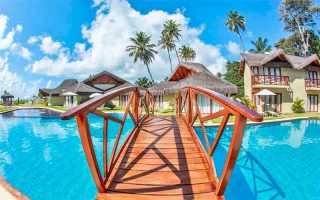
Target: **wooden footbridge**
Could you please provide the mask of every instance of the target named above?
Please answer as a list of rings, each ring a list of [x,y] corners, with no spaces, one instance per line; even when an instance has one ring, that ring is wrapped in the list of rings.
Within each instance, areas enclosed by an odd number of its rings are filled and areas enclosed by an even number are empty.
[[[261,121],[261,116],[255,112],[221,94],[205,89],[188,87],[181,90],[176,99],[176,116],[153,116],[154,106],[154,99],[148,91],[134,86],[124,86],[115,89],[99,97],[86,102],[62,114],[61,119],[69,119],[76,117],[82,144],[90,170],[98,191],[96,199],[115,199],[124,200],[128,199],[151,200],[163,199],[168,200],[191,199],[224,199],[224,193],[233,170],[240,147],[247,119],[254,121]],[[230,115],[235,115],[235,123],[230,145],[221,176],[217,176],[212,156],[227,124]],[[103,169],[99,169],[90,133],[87,116],[90,113],[104,117],[103,149]],[[131,95],[122,120],[100,111],[98,108],[105,103],[116,97],[125,94]],[[196,95],[204,95],[220,105],[222,110],[203,116],[197,103]],[[209,143],[203,122],[222,116],[222,120],[212,144]],[[120,124],[117,136],[111,155],[108,155],[108,136],[107,129],[109,119]],[[121,146],[119,142],[125,121],[128,113],[136,125]],[[193,128],[193,124],[197,119],[201,125],[206,146],[203,146]]]

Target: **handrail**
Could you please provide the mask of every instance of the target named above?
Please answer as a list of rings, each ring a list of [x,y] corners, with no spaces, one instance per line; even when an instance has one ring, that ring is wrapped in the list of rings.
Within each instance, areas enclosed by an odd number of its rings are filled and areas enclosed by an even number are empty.
[[[86,158],[92,175],[97,188],[99,192],[105,192],[105,184],[112,172],[119,157],[129,140],[146,117],[154,112],[154,98],[148,90],[145,90],[144,95],[140,94],[141,88],[136,86],[126,85],[114,89],[102,95],[77,106],[60,115],[60,119],[67,120],[76,117],[76,119],[78,126],[80,137]],[[88,114],[91,113],[100,117],[104,118],[103,139],[103,173],[100,171],[92,141],[88,120]],[[124,112],[122,119],[120,119],[103,112],[97,108],[116,97],[127,94],[130,93],[130,97]],[[108,159],[108,121],[110,120],[120,124],[120,126],[115,141],[109,161]],[[128,113],[130,115],[134,123],[134,128],[123,143],[118,150],[119,143]]]
[[[320,79],[312,79],[306,78],[305,81],[305,86],[308,87],[320,87]]]
[[[200,123],[206,148],[199,142],[199,145],[206,154],[206,158],[210,166],[210,176],[216,189],[216,196],[223,196],[236,162],[242,140],[247,119],[257,122],[262,121],[262,116],[256,112],[233,100],[221,94],[211,90],[203,88],[185,87],[179,91],[176,103],[177,114],[183,117],[186,123],[193,134],[197,136],[194,130],[193,125],[198,117]],[[212,156],[219,142],[231,115],[235,115],[235,122],[231,141],[227,156],[220,179],[217,176],[213,162]],[[205,117],[200,111],[196,95],[203,95],[213,101],[220,105],[222,109],[214,113],[209,114]],[[218,117],[222,117],[222,119],[215,138],[211,145],[210,144],[208,139],[204,122]]]
[[[289,85],[289,76],[285,76],[267,75],[252,75],[252,83],[253,85],[258,84],[275,85]]]

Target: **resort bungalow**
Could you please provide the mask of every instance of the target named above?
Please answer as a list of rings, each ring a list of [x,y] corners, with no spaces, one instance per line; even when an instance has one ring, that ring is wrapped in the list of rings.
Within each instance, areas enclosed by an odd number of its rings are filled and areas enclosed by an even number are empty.
[[[2,96],[1,95],[2,101],[3,106],[12,106],[13,104],[13,100],[14,96],[8,92],[6,90]]]
[[[319,103],[318,99],[320,94],[320,82],[319,78],[320,66],[320,62],[317,56],[313,55],[307,58],[289,55],[286,55],[283,50],[278,50],[270,54],[260,54],[242,53],[243,60],[242,60],[240,68],[240,75],[244,75],[244,83],[245,95],[249,97],[255,104],[258,112],[270,111],[281,113],[291,113],[293,112],[291,108],[294,100],[298,97],[304,100],[305,104],[304,108],[306,112],[318,112]],[[254,95],[264,89],[270,91],[274,95],[262,95],[264,96]]]
[[[58,106],[73,107],[86,101],[95,96],[99,96],[101,94],[105,93],[105,92],[117,87],[128,83],[128,82],[113,74],[106,71],[101,72],[101,73],[91,76],[87,79],[79,83],[76,79],[69,79],[65,80],[57,87],[53,89],[48,89],[46,88],[38,90],[42,95],[48,98],[51,105],[54,106]],[[124,106],[128,100],[128,95],[123,95],[111,101],[117,106]]]
[[[148,89],[151,93],[155,96],[156,102],[155,104],[156,108],[161,108],[166,109],[173,105],[177,94],[180,89],[187,86],[200,87],[210,89],[225,95],[229,96],[238,92],[237,86],[214,75],[203,65],[199,63],[187,62],[181,62],[175,69],[167,81],[160,82],[160,83]],[[213,102],[208,98],[201,95],[197,95],[197,100],[199,104],[199,107],[202,113],[211,113],[216,111],[220,109],[218,104]]]

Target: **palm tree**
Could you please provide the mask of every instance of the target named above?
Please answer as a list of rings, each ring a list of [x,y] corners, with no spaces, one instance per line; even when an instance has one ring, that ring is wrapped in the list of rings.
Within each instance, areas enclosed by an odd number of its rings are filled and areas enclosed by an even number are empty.
[[[162,35],[167,35],[173,44],[175,44],[175,40],[174,42],[175,38],[178,42],[181,36],[180,31],[181,33],[181,29],[178,28],[182,25],[178,24],[175,20],[167,20],[163,26],[164,26],[164,28],[162,32]],[[176,47],[176,44],[174,47],[174,49],[178,60],[180,63],[180,61]]]
[[[161,39],[160,37],[159,45],[161,49],[166,49],[168,54],[170,63],[171,71],[171,72],[173,71],[171,58],[170,54],[175,47],[175,45],[173,41],[169,36],[168,34],[161,34]]]
[[[184,59],[185,62],[194,60],[196,58],[196,54],[194,50],[189,46],[183,45],[183,46],[179,48],[179,56],[183,59]]]
[[[258,41],[252,41],[250,42],[254,45],[255,49],[250,49],[249,52],[252,53],[261,53],[270,52],[272,47],[270,46],[272,45],[268,45],[268,39],[259,37],[257,40]]]
[[[228,17],[225,23],[229,30],[235,32],[240,38],[242,45],[244,51],[245,51],[245,47],[240,33],[240,28],[243,32],[244,31],[246,30],[245,23],[245,19],[239,12],[235,11],[230,11],[227,15]]]
[[[130,57],[134,57],[134,63],[135,63],[139,60],[145,64],[147,68],[149,74],[153,84],[154,80],[151,73],[149,68],[149,64],[154,60],[154,55],[158,53],[157,51],[153,49],[156,45],[151,43],[151,36],[150,36],[143,32],[137,32],[135,38],[130,38],[130,40],[133,44],[127,46],[126,51],[128,51]]]
[[[148,78],[144,77],[139,77],[137,81],[135,81],[135,85],[136,84],[142,87],[146,88],[151,87],[152,83]]]

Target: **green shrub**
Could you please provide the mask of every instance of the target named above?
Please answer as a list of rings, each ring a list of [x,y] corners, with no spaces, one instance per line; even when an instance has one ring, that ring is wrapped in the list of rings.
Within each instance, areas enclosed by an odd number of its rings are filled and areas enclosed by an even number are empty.
[[[253,108],[255,107],[252,101],[246,96],[242,97],[240,97],[237,99],[238,101],[239,102],[247,107],[251,109],[255,109]]]
[[[304,105],[304,100],[298,97],[293,101],[292,110],[294,113],[303,113],[304,111],[304,107],[303,109]]]
[[[112,101],[109,101],[105,103],[104,107],[110,108],[112,110],[117,106],[115,105],[114,105]]]
[[[87,97],[85,98],[81,98],[77,99],[77,104],[79,105],[89,100],[89,98]]]

